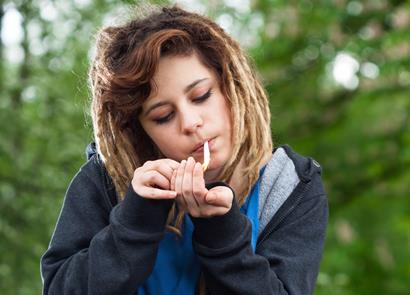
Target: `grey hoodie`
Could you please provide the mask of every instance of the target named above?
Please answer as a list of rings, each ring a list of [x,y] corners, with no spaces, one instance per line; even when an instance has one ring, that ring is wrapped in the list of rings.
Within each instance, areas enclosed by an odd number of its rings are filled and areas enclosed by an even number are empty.
[[[321,167],[315,160],[298,155],[287,145],[275,148],[262,176],[259,197],[259,234],[255,254],[251,247],[251,223],[240,211],[235,200],[227,214],[210,218],[191,218],[194,225],[193,247],[201,263],[208,294],[313,294],[323,249],[328,217],[328,205],[321,179]],[[123,202],[118,202],[113,184],[95,150],[94,145],[89,145],[87,154],[89,159],[75,176],[69,186],[57,224],[48,249],[41,259],[41,272],[44,286],[42,294],[136,294],[138,288],[148,277],[154,265],[158,246],[164,234],[166,220],[173,200],[153,200],[142,198],[133,191],[131,185]],[[207,184],[208,189],[216,184]]]

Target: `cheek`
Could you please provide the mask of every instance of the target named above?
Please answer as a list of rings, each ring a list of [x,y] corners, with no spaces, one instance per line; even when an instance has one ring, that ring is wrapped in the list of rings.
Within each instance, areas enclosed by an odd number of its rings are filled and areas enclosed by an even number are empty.
[[[154,144],[159,148],[162,153],[163,153],[164,142],[163,137],[164,139],[163,133],[161,128],[157,128],[157,127],[150,124],[144,124],[144,121],[141,125],[146,133]]]
[[[151,140],[153,141],[164,156],[164,157],[172,159],[179,161],[183,159],[181,152],[184,149],[180,146],[182,141],[178,140],[171,140],[169,139],[176,138],[171,131],[167,130],[168,131],[161,130],[160,132],[156,132],[151,134]]]
[[[158,147],[162,151],[166,146],[167,148],[167,140],[166,142],[164,135],[167,133],[160,130],[151,130],[151,132],[149,133],[147,132],[149,135],[151,139]]]
[[[232,122],[230,110],[227,102],[223,101],[219,106],[218,110],[220,110],[218,114],[218,116],[220,119],[219,125],[220,123],[226,131],[231,135],[232,131]]]

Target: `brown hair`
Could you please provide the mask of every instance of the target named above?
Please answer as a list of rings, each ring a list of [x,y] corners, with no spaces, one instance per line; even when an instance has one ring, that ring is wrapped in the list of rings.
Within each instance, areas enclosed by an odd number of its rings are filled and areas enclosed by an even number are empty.
[[[99,32],[96,42],[96,54],[90,69],[90,83],[92,94],[92,105],[91,109],[95,139],[98,151],[103,160],[107,170],[112,178],[119,196],[123,198],[133,176],[133,172],[146,161],[161,158],[161,153],[145,132],[137,119],[143,103],[149,96],[154,86],[152,79],[161,57],[168,55],[186,55],[196,52],[204,64],[216,73],[222,92],[226,98],[231,111],[233,148],[231,156],[220,175],[220,180],[228,182],[241,159],[243,159],[244,167],[242,172],[245,178],[246,190],[237,193],[237,199],[240,205],[244,203],[246,197],[259,175],[259,164],[265,155],[273,150],[270,127],[270,114],[267,96],[260,82],[249,58],[235,41],[220,27],[207,17],[186,11],[177,6],[167,7],[152,6],[146,14],[123,25],[106,27]],[[176,225],[170,224],[175,211],[174,206],[168,219],[167,228],[174,231],[179,229],[183,215],[178,216]]]

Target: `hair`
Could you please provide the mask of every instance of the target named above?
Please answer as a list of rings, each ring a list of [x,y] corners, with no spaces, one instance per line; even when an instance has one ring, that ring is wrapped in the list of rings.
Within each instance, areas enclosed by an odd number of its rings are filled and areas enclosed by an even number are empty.
[[[219,176],[220,180],[229,182],[241,159],[246,190],[235,193],[239,205],[243,204],[250,190],[259,176],[259,164],[265,155],[272,152],[272,143],[270,125],[270,113],[268,99],[250,59],[241,48],[239,44],[214,22],[208,18],[199,14],[186,11],[175,4],[174,6],[151,6],[138,16],[122,25],[102,28],[97,36],[96,43],[96,53],[89,72],[90,84],[92,95],[91,111],[95,140],[98,152],[114,184],[120,199],[123,199],[133,176],[134,170],[142,165],[145,161],[158,159],[162,156],[161,152],[144,131],[138,119],[144,101],[149,97],[155,86],[152,79],[162,57],[197,54],[203,64],[213,71],[220,82],[220,88],[227,101],[231,113],[233,150],[230,157]],[[174,205],[170,212],[167,223],[167,229],[179,233],[184,212],[179,212],[174,225],[176,210]]]

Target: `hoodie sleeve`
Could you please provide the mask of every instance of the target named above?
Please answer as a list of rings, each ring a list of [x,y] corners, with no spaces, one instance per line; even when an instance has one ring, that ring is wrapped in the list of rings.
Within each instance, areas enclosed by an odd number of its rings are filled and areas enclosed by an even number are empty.
[[[41,271],[43,282],[43,294],[136,294],[138,286],[148,277],[153,268],[159,243],[163,236],[168,213],[173,200],[151,200],[143,198],[136,194],[130,186],[124,200],[118,204],[110,211],[104,205],[104,192],[102,182],[98,181],[99,168],[92,165],[90,160],[73,179],[66,193],[63,205],[48,249],[41,258]]]
[[[251,249],[251,223],[240,211],[235,201],[230,211],[226,215],[209,218],[192,218],[195,228],[193,238],[194,248],[202,264],[208,293],[213,295],[218,294],[256,294],[313,294],[323,249],[328,215],[327,201],[325,194],[315,195],[308,192],[296,206],[269,234],[266,238],[257,245],[256,254]]]

